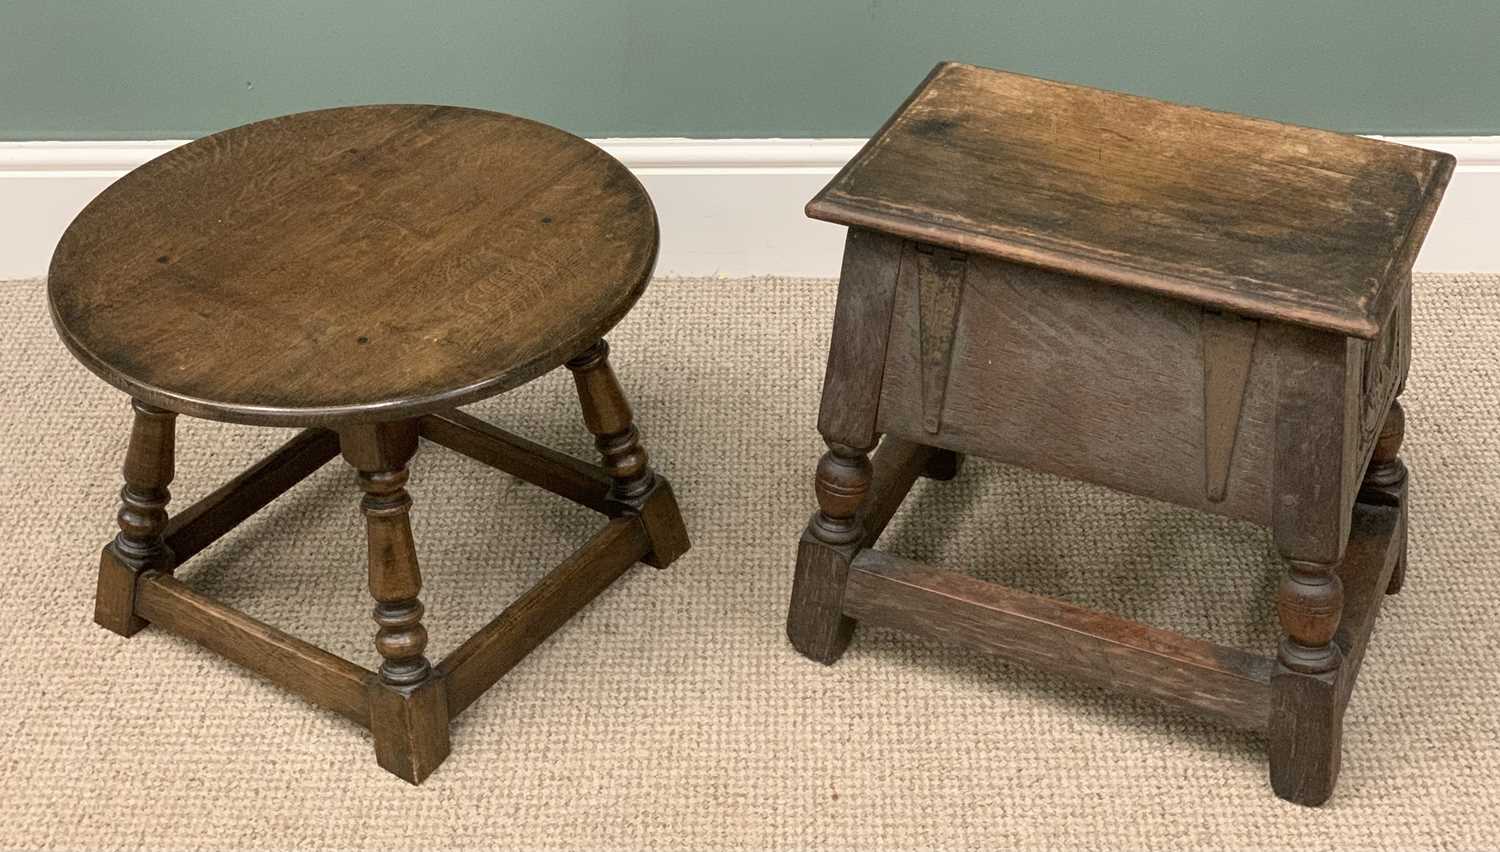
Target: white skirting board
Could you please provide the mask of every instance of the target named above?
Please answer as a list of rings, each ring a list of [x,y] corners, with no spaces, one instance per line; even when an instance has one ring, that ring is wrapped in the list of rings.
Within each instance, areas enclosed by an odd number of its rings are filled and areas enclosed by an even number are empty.
[[[639,175],[655,202],[661,222],[662,244],[657,270],[662,275],[703,276],[777,275],[834,277],[839,269],[844,229],[804,218],[803,206],[862,145],[859,139],[595,139]],[[126,142],[0,142],[0,279],[44,275],[52,250],[65,227],[87,202],[125,172],[182,143],[180,140]],[[1451,152],[1459,159],[1457,168],[1417,265],[1419,272],[1500,271],[1500,136],[1482,137],[1381,137],[1396,142]]]

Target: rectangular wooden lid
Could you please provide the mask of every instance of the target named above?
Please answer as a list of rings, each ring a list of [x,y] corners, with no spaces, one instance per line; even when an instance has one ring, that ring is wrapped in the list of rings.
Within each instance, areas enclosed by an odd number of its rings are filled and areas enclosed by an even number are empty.
[[[940,64],[851,162],[806,206],[810,217],[1047,268],[1233,311],[1371,338],[1378,332],[1400,294],[1455,163],[1449,154],[965,65]]]

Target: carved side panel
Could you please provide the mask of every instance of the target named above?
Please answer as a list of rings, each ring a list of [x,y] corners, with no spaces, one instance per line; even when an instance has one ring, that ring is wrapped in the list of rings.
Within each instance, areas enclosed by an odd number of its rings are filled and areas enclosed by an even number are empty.
[[[1360,417],[1360,458],[1367,461],[1386,414],[1404,381],[1410,361],[1410,295],[1409,290],[1393,311],[1392,316],[1379,336],[1365,343],[1362,364],[1362,405]]]
[[[913,252],[919,298],[919,328],[922,374],[923,420],[926,431],[934,433],[939,431],[957,320],[961,301],[967,262],[964,255],[936,247],[916,245]]]
[[[1381,333],[1372,340],[1350,339],[1350,359],[1357,374],[1357,431],[1344,473],[1350,509],[1374,450],[1387,412],[1403,388],[1410,363],[1410,334],[1411,292],[1408,284]]]
[[[1211,390],[1205,393],[1205,314],[1198,305],[1018,264],[969,255],[947,360],[940,418],[933,419],[933,334],[924,334],[924,303],[914,263],[904,264],[896,291],[877,422],[879,431],[917,442],[1085,481],[1257,523],[1270,522],[1269,492],[1275,420],[1275,353],[1263,322],[1254,343],[1239,320],[1209,320],[1207,347],[1216,364],[1208,369]],[[1219,413],[1206,419],[1205,402]]]
[[[1205,493],[1210,502],[1218,503],[1225,499],[1237,435],[1240,430],[1241,412],[1253,361],[1259,326],[1258,321],[1204,309],[1200,329],[1203,365]]]

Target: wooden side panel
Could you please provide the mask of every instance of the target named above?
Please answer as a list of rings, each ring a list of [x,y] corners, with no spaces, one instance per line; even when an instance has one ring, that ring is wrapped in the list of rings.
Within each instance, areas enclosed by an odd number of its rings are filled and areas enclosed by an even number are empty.
[[[1202,313],[1201,324],[1205,435],[1205,489],[1208,500],[1222,502],[1227,489],[1239,424],[1260,322],[1206,310]]]
[[[1358,367],[1359,385],[1358,438],[1357,451],[1350,455],[1346,473],[1347,480],[1357,484],[1369,463],[1388,411],[1404,386],[1410,363],[1411,344],[1410,331],[1411,309],[1411,286],[1408,282],[1382,332],[1372,340],[1351,340],[1350,361]],[[1352,501],[1352,492],[1347,497]]]
[[[943,404],[949,375],[955,327],[962,294],[967,263],[964,255],[928,246],[917,246],[912,256],[918,280],[919,308],[919,334],[922,364],[922,391],[924,403],[924,426],[928,432],[937,432],[940,427]]]
[[[906,245],[900,239],[852,227],[847,236],[819,417],[819,431],[829,441],[863,449],[874,446],[877,411],[889,329],[891,302]]]
[[[903,274],[895,296],[878,429],[918,442],[982,456],[1257,523],[1267,523],[1275,394],[1273,349],[1257,345],[1244,377],[1234,434],[1228,468],[1218,472],[1224,481],[1221,500],[1212,499],[1204,483],[1207,458],[1202,328],[1204,312],[1197,306],[989,258],[971,258],[956,325],[942,418],[938,432],[928,432],[924,419],[919,298],[912,276]]]

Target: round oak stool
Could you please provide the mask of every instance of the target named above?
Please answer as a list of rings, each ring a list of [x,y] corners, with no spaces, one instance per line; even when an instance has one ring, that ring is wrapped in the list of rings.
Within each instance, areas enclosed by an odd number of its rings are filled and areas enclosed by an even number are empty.
[[[449,754],[448,722],[637,560],[664,568],[690,546],[671,489],[650,467],[602,337],[631,308],[650,278],[658,245],[656,214],[644,189],[623,165],[586,141],[545,125],[508,115],[443,106],[404,105],[339,108],[276,118],[221,132],[174,150],[115,182],[80,214],[59,242],[49,273],[49,307],[62,340],[84,366],[134,398],[117,534],[100,555],[95,621],[126,637],[150,623],[178,633],[372,730],[379,765],[417,784]],[[428,662],[416,549],[408,521],[407,466],[421,436],[607,515],[605,527],[528,592],[439,663]],[[377,671],[368,670],[197,593],[172,576],[174,569],[339,454],[357,470],[367,524],[369,590],[375,601]],[[306,427],[284,446],[201,501],[172,516],[167,512],[178,414],[244,424]],[[566,364],[604,464],[586,463],[486,424],[455,407],[504,392]]]

